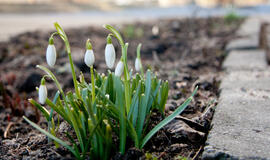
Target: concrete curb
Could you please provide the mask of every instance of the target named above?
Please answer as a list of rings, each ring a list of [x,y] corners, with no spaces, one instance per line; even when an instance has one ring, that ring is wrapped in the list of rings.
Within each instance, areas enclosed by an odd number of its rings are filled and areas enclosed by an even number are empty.
[[[229,54],[224,63],[225,74],[220,87],[221,91],[219,103],[216,109],[214,117],[212,121],[213,126],[208,136],[202,157],[202,159],[209,160],[224,159],[246,159],[251,160],[256,159],[270,159],[270,67],[267,65],[265,57],[265,52],[257,49],[258,47],[257,43],[260,21],[255,18],[248,18],[236,34],[245,36],[239,40],[232,41],[227,47]]]

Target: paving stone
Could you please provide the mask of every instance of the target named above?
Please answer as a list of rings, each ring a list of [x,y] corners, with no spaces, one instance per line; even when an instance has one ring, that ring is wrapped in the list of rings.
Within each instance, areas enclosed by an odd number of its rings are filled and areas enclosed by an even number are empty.
[[[270,20],[270,19],[266,17],[268,16],[264,16],[258,17],[260,16],[253,16],[255,17],[250,17],[244,21],[244,22],[240,27],[236,33],[239,36],[251,36],[258,35],[258,33],[260,28],[260,24],[263,20],[264,21]]]
[[[253,56],[254,53],[258,53],[262,54],[265,52],[255,51],[252,52],[248,51],[240,51],[243,53],[237,54],[239,51],[235,52],[232,52],[226,60],[224,66],[228,69],[222,81],[221,88],[220,102],[216,109],[212,123],[213,127],[209,134],[205,149],[203,153],[203,159],[266,159],[270,157],[270,102],[270,74],[269,67],[266,66],[263,56]],[[251,61],[252,58],[256,60]]]
[[[266,60],[265,59],[265,54],[263,50],[234,50],[230,52],[224,63],[223,67],[227,69],[226,70],[230,71],[231,70],[263,70],[266,68],[267,64]]]
[[[202,159],[207,160],[214,160],[218,159],[227,160],[236,159],[255,160],[270,159],[270,67],[267,65],[265,57],[265,52],[251,47],[254,44],[250,43],[255,40],[251,38],[250,40],[245,39],[240,42],[233,42],[236,47],[228,46],[232,49],[230,52],[223,65],[225,72],[220,88],[221,92],[218,105],[216,108],[212,123],[213,126],[208,136],[204,150],[202,155]],[[248,37],[252,37],[258,33],[261,19],[250,18],[243,24],[238,33]],[[248,47],[239,49],[240,44]]]
[[[255,156],[259,159],[268,158],[270,157],[270,116],[270,99],[248,94],[236,88],[237,89],[223,89],[221,95],[220,102],[216,109],[213,121],[212,120],[213,127],[208,137],[207,143],[206,152],[204,152],[204,159],[209,159],[214,156],[209,153],[209,147],[213,154],[214,150],[216,155],[216,156],[231,157],[242,159],[250,158]],[[270,96],[270,90],[266,93]],[[218,159],[218,157],[213,157]]]
[[[232,51],[229,55],[224,64],[224,68],[227,70],[221,84],[221,92],[219,100],[219,104],[216,109],[212,123],[213,127],[209,133],[202,157],[204,159],[270,159],[270,104],[270,72],[269,68],[266,64],[264,57],[264,52],[257,50],[242,50],[240,51]]]
[[[238,88],[243,91],[250,92],[254,92],[254,94],[261,94],[256,92],[263,92],[263,90],[270,90],[270,67],[267,67],[267,69],[259,71],[251,71],[247,70],[243,71],[235,71],[227,73],[228,75],[224,77],[222,82],[220,88],[225,89],[231,89]]]
[[[257,49],[258,47],[258,37],[256,36],[246,36],[244,37],[243,37],[233,40],[227,45],[225,50],[228,52],[229,51],[233,50],[250,49]]]

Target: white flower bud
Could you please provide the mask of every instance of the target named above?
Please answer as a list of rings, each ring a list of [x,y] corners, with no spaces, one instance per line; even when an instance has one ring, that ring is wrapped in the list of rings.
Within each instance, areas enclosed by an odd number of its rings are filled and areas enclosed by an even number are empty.
[[[56,59],[56,49],[54,45],[53,44],[49,44],[46,51],[46,56],[47,64],[51,67],[53,67],[55,65]]]
[[[107,44],[105,48],[105,60],[106,64],[108,67],[108,68],[112,69],[114,65],[115,61],[115,49],[113,45],[114,44]]]
[[[152,33],[155,37],[156,36],[159,34],[159,27],[155,25],[152,27]]]
[[[85,64],[89,67],[93,66],[95,59],[94,55],[93,50],[91,50],[87,49],[85,55],[84,60]]]
[[[135,63],[135,69],[136,71],[140,71],[141,67],[141,62],[139,58],[136,58]]]
[[[39,88],[39,101],[41,104],[45,104],[45,103],[47,96],[47,89],[45,85],[46,84],[41,84]]]
[[[119,77],[121,76],[124,70],[124,65],[122,61],[120,60],[117,65],[115,71],[115,75]]]

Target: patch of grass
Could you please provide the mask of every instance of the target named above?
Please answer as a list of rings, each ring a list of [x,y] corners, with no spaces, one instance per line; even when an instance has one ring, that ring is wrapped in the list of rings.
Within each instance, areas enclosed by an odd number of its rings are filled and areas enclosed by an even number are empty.
[[[135,26],[130,24],[130,25],[125,26],[123,29],[123,33],[125,38],[131,39],[132,38],[139,38],[143,36],[144,32],[142,28],[135,28]]]
[[[225,21],[227,24],[231,24],[240,20],[241,19],[243,18],[236,13],[237,12],[231,11],[224,16]]]

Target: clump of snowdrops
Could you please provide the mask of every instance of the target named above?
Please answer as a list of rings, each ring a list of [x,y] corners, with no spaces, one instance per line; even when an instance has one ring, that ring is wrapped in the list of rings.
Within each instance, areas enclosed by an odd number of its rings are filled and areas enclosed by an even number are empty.
[[[48,126],[47,130],[43,129],[25,117],[24,119],[54,142],[57,147],[61,145],[67,148],[78,159],[109,159],[111,155],[111,150],[116,149],[113,143],[112,134],[117,135],[119,141],[116,143],[121,154],[125,153],[127,138],[131,140],[134,146],[141,150],[153,135],[172,120],[183,111],[190,102],[196,91],[197,87],[190,97],[169,116],[162,121],[149,132],[147,128],[149,124],[150,116],[154,109],[158,110],[163,116],[168,95],[169,86],[167,81],[163,81],[159,79],[148,69],[144,75],[144,71],[140,56],[140,52],[141,44],[138,45],[137,52],[137,57],[135,61],[135,69],[137,73],[133,74],[127,63],[127,57],[128,43],[124,43],[123,39],[120,34],[116,29],[109,25],[104,26],[109,32],[107,39],[107,44],[105,50],[105,58],[106,64],[109,68],[108,73],[104,74],[97,73],[93,67],[95,60],[95,55],[90,40],[86,41],[86,51],[84,61],[89,68],[91,75],[91,82],[86,82],[82,73],[79,77],[79,82],[77,79],[71,54],[70,46],[67,35],[57,22],[55,23],[56,32],[51,35],[46,54],[47,64],[51,67],[55,65],[57,56],[54,44],[54,36],[59,36],[64,41],[73,77],[74,93],[70,91],[65,93],[55,75],[47,67],[38,65],[37,67],[46,73],[41,80],[41,83],[38,89],[39,99],[39,103],[33,99],[28,100],[40,110],[48,122]],[[53,115],[55,112],[63,118],[74,130],[74,135],[66,134],[69,141],[61,140],[57,135],[58,128]],[[52,101],[47,98],[46,79],[53,79],[58,90],[55,95]],[[114,68],[116,55],[114,47],[112,43],[112,38],[116,38],[120,44],[122,53],[120,60],[117,64],[114,72],[109,71]],[[45,105],[50,106],[50,110],[45,109]]]

